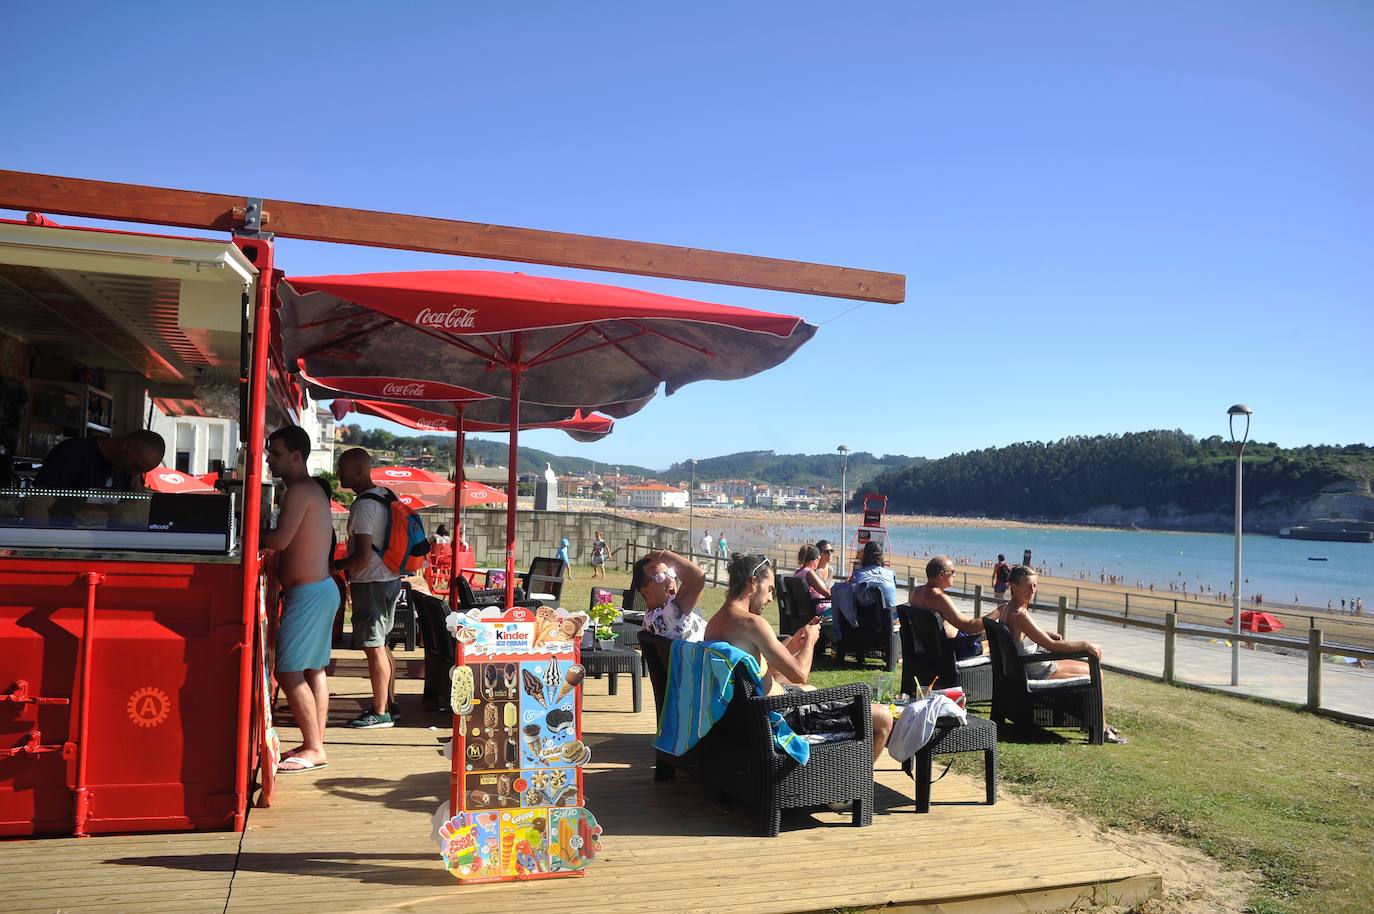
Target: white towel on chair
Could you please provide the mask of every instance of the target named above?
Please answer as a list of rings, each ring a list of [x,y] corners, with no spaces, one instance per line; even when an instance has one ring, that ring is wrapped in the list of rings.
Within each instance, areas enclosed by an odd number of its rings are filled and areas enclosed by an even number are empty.
[[[898,762],[905,762],[922,749],[931,738],[938,719],[946,716],[958,718],[961,724],[967,722],[967,712],[944,694],[936,693],[930,697],[914,701],[907,705],[895,725],[887,746],[888,754]]]

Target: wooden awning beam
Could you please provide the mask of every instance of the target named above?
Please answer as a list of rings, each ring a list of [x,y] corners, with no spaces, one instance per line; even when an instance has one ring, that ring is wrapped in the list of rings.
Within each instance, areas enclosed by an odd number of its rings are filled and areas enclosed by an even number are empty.
[[[420,251],[740,286],[895,304],[905,299],[904,275],[668,245],[419,216],[265,199],[263,229],[282,237]],[[242,226],[245,197],[0,170],[0,208],[82,217],[229,232]]]

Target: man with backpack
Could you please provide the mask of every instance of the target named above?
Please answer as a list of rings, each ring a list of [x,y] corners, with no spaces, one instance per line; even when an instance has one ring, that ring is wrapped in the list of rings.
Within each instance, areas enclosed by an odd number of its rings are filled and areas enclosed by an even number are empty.
[[[359,447],[343,452],[338,463],[339,484],[358,494],[350,509],[348,555],[336,565],[348,575],[352,612],[353,647],[363,649],[367,660],[372,689],[372,706],[346,725],[352,729],[392,728],[399,716],[395,701],[395,665],[387,644],[387,637],[393,627],[395,608],[401,592],[401,573],[388,566],[383,559],[391,526],[390,502],[396,500],[393,492],[373,484],[371,456]]]
[[[1010,567],[1006,562],[1004,554],[998,554],[996,563],[993,569],[992,581],[995,594],[999,597],[1004,597],[1008,589],[1010,574]]]

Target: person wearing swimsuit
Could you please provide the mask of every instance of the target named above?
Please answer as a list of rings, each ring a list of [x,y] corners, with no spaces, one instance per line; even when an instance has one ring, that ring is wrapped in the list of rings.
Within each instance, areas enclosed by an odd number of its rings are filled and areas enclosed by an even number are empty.
[[[774,597],[776,583],[768,557],[735,553],[728,563],[729,585],[725,601],[707,624],[703,640],[727,642],[752,655],[759,664],[767,695],[781,695],[787,687],[804,685],[809,677],[815,648],[819,637],[819,616],[814,616],[785,641],[779,641],[772,626],[762,615],[762,610]],[[871,709],[874,740],[874,763],[881,755],[893,727],[892,717],[886,706],[874,704]]]
[[[1022,655],[1033,654],[1039,649],[1054,653],[1073,653],[1087,651],[1100,661],[1103,655],[1101,648],[1092,642],[1066,640],[1056,633],[1047,633],[1039,627],[1030,612],[1038,584],[1038,579],[1033,569],[1023,564],[1011,568],[1009,579],[1010,600],[997,609],[998,618],[1007,628]],[[1031,664],[1026,667],[1027,678],[1060,680],[1090,675],[1090,667],[1085,661],[1065,659]],[[1103,720],[1106,743],[1125,743],[1126,739]],[[1103,703],[1105,716],[1105,694]]]

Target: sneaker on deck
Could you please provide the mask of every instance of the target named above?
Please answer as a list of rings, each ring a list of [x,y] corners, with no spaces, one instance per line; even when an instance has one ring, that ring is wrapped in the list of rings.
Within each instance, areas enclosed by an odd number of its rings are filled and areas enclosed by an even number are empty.
[[[394,726],[394,720],[389,713],[377,713],[373,711],[368,711],[348,723],[346,727],[357,729],[372,729],[389,728]]]

